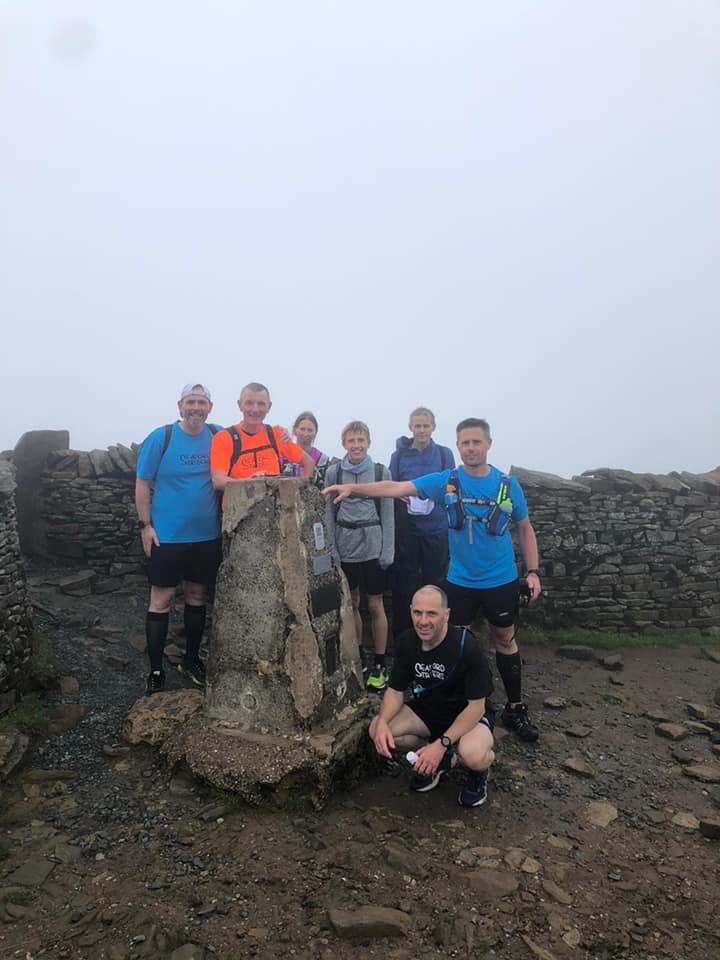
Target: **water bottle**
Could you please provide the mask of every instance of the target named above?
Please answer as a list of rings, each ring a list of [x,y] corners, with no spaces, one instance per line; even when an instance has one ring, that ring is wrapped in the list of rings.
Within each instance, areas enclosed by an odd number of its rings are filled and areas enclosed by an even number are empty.
[[[465,519],[464,509],[458,495],[458,491],[455,485],[448,483],[444,497],[444,504],[447,514],[449,529],[460,530],[463,528]]]

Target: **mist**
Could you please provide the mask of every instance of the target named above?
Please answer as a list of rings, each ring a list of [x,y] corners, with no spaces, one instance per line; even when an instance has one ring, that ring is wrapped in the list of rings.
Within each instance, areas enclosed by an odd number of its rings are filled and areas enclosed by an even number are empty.
[[[174,418],[180,387],[188,381],[208,383],[215,399],[212,421],[227,425],[239,419],[235,400],[248,380],[267,383],[274,403],[269,420],[290,427],[298,411],[312,409],[321,423],[317,446],[336,455],[343,423],[359,417],[371,426],[373,457],[386,463],[413,407],[426,404],[437,414],[437,441],[453,446],[455,424],[467,415],[488,418],[495,439],[491,459],[502,470],[512,464],[567,475],[602,466],[657,472],[709,470],[718,465],[720,248],[720,5],[699,0],[593,4],[576,0],[495,4],[276,2],[34,2],[0,4],[0,320],[3,329],[2,374],[12,413],[0,423],[0,448],[10,448],[27,429],[68,428],[76,450],[139,441],[153,428]]]

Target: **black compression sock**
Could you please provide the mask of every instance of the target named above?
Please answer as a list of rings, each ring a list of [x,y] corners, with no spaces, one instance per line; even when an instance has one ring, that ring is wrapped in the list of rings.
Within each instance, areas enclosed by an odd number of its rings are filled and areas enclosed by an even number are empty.
[[[497,668],[504,685],[507,696],[508,702],[513,703],[518,703],[522,701],[522,663],[521,656],[519,652],[510,655],[502,654],[496,651],[496,662]]]
[[[186,651],[185,658],[186,664],[195,664],[198,660],[201,641],[206,619],[206,606],[192,606],[185,603],[184,612],[184,623],[186,642]]]
[[[377,654],[377,652],[374,656],[374,665],[384,667],[386,658],[386,654]]]
[[[147,649],[151,671],[156,672],[162,671],[162,665],[163,653],[168,631],[169,613],[158,613],[149,611],[146,616],[146,635]]]

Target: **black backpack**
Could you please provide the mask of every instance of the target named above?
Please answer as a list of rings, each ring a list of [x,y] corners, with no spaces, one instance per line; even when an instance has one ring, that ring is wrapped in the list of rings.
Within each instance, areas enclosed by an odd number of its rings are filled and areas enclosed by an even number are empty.
[[[162,461],[170,443],[174,423],[164,425],[164,437],[163,444],[158,464]],[[208,428],[213,436],[219,432],[218,428],[210,424],[205,424]]]
[[[225,430],[232,437],[233,447],[231,457],[228,469],[228,476],[230,476],[234,466],[237,462],[242,452],[242,435],[234,425]],[[263,424],[267,438],[269,442],[263,445],[253,448],[250,452],[256,455],[258,452],[269,449],[273,449],[278,461],[278,469],[280,469],[281,459],[273,427]],[[257,458],[255,455],[255,464],[257,467]]]

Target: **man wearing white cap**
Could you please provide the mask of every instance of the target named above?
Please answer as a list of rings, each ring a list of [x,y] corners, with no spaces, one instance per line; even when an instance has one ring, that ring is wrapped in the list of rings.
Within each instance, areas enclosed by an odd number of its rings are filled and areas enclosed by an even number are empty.
[[[205,624],[208,587],[214,583],[222,556],[218,504],[210,474],[210,448],[213,435],[222,428],[205,423],[212,409],[211,393],[202,383],[190,383],[183,386],[178,404],[180,419],[174,423],[159,427],[145,439],[138,452],[135,499],[143,549],[148,560],[150,599],[146,620],[146,636],[150,667],[146,691],[147,695],[162,691],[166,682],[162,666],[163,652],[168,630],[169,613],[178,583],[182,581],[185,601],[184,618],[186,653],[179,671],[197,686],[205,685],[205,667],[198,653]]]

